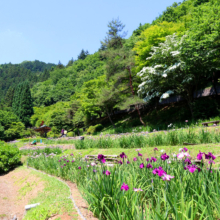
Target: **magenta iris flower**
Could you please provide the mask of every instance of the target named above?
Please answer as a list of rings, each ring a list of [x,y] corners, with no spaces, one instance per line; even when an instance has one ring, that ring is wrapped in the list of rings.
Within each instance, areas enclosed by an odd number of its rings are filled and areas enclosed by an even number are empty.
[[[61,160],[57,161],[60,162],[61,162]]]
[[[120,160],[118,163],[122,165],[124,163]]]
[[[186,170],[187,168],[189,172],[194,173],[197,169],[199,173],[201,170],[200,168],[195,165],[188,165],[187,167],[186,165]],[[185,168],[184,167],[184,169],[185,169]]]
[[[65,161],[68,163],[69,161],[70,160]]]
[[[124,191],[128,191],[129,190],[129,186],[127,184],[123,183],[121,187],[121,191],[124,190]]]
[[[156,148],[154,148],[154,151],[158,151],[158,149]]]
[[[146,160],[148,163],[150,159],[148,158],[146,158]]]
[[[138,152],[138,156],[144,156],[142,154]]]
[[[190,159],[187,158],[184,162],[188,164],[192,164]]]
[[[153,163],[151,162],[156,162],[157,160],[157,159],[153,157],[152,156],[150,162]]]
[[[137,161],[137,158],[135,157],[134,156],[133,161]]]
[[[107,170],[106,171],[105,173],[107,176],[111,174],[111,172]]]
[[[127,160],[127,164],[130,164],[129,160],[128,162]]]
[[[188,150],[185,146],[183,149],[186,153]]]
[[[215,163],[212,159],[211,161],[210,159],[209,164],[215,164]]]
[[[81,166],[79,166],[78,169],[81,169]]]
[[[70,161],[73,163],[74,161],[75,160]]]
[[[123,151],[121,155],[120,153],[120,156],[123,160],[123,158],[127,158],[127,157]]]
[[[147,164],[146,168],[151,169],[149,168],[153,168],[154,167],[150,164]]]
[[[94,173],[97,172],[94,168],[93,171]]]
[[[198,161],[199,160],[202,160],[202,155],[205,153],[200,152],[197,156]]]
[[[163,167],[158,167],[160,168],[155,168],[152,172],[155,176],[156,174],[161,177],[162,176],[167,173],[161,168]]]
[[[63,166],[66,166],[66,164],[63,164]]]
[[[71,153],[70,156],[73,156],[73,153]]]
[[[67,159],[64,158],[63,160],[65,161]]]
[[[161,159],[164,160],[168,159],[170,157],[165,153],[161,155]]]
[[[142,169],[144,168],[144,164],[142,162],[139,167]]]

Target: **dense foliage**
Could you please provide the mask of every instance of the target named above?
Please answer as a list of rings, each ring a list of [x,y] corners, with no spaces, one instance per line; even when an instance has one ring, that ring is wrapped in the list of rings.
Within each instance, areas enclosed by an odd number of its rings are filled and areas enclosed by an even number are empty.
[[[10,145],[6,145],[5,143],[0,141],[0,174],[7,172],[11,169],[15,167],[19,164],[20,164],[21,155],[19,149],[15,146]]]
[[[83,49],[76,60],[71,59],[65,67],[60,61],[55,67],[38,61],[31,62],[27,61],[17,65],[7,64],[0,66],[0,88],[3,92],[0,98],[4,96],[4,111],[10,111],[14,101],[19,93],[18,85],[20,81],[29,80],[34,109],[34,114],[30,121],[32,126],[39,126],[42,120],[47,125],[52,127],[50,137],[57,137],[61,129],[65,128],[70,132],[83,127],[95,126],[95,124],[101,124],[105,126],[107,120],[116,128],[116,121],[115,112],[128,109],[132,110],[132,116],[125,114],[127,118],[139,118],[140,124],[149,125],[148,121],[152,121],[148,116],[152,116],[162,100],[166,99],[170,96],[180,95],[185,101],[184,107],[188,106],[192,119],[198,119],[212,117],[218,114],[217,105],[218,99],[209,109],[209,114],[199,103],[203,101],[194,100],[198,90],[213,86],[216,96],[219,76],[219,51],[219,34],[220,4],[218,0],[188,0],[181,3],[175,3],[169,7],[157,18],[151,24],[147,23],[139,26],[127,40],[124,30],[125,25],[117,18],[109,22],[107,32],[99,50],[94,55]],[[18,114],[16,109],[20,105],[14,105],[12,109],[19,117],[20,121],[27,126],[29,122]],[[165,120],[171,122],[175,118],[169,117]],[[188,114],[183,115],[189,118]],[[6,79],[6,83],[1,82]]]
[[[6,94],[10,87],[14,88],[21,82],[25,81],[25,80],[29,81],[30,85],[31,88],[36,82],[45,81],[49,76],[48,72],[51,68],[51,67],[56,65],[54,64],[46,64],[46,63],[36,60],[32,62],[28,61],[25,61],[20,64],[14,64],[8,63],[10,64],[4,64],[0,65],[0,101],[4,99]],[[10,102],[7,101],[7,99],[6,99],[6,103],[0,103],[3,105],[7,104],[7,105],[11,106]]]

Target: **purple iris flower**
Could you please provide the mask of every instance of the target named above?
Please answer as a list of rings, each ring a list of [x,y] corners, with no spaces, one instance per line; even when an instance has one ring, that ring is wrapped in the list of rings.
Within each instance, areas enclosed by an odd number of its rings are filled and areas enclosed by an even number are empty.
[[[150,164],[147,164],[146,168],[151,169],[149,168],[153,168],[154,167]]]
[[[183,149],[186,153],[188,150],[185,146]]]
[[[150,162],[153,163],[151,162],[156,162],[157,160],[157,159],[153,157],[152,156]]]
[[[65,161],[67,159],[64,158],[63,160]]]
[[[190,159],[187,158],[184,162],[188,164],[192,164],[190,160]]]
[[[138,152],[138,156],[144,156],[142,154]]]
[[[63,164],[63,166],[66,166],[66,164]]]
[[[134,156],[133,161],[137,161],[137,158],[135,157]]]
[[[162,176],[167,173],[162,169],[164,168],[160,167],[158,168],[156,168],[151,172],[156,175],[156,174],[161,177]]]
[[[127,160],[127,164],[130,164],[129,160],[128,162]]]
[[[165,160],[169,158],[169,156],[165,153],[161,155],[161,159],[165,161]]]
[[[150,159],[148,158],[146,158],[146,160],[148,163]]]
[[[200,152],[197,156],[198,161],[199,160],[202,160],[202,155],[205,153]]]
[[[95,169],[93,171],[94,173],[97,172]]]
[[[121,155],[120,153],[120,156],[123,160],[123,158],[127,158],[127,157],[123,151]]]
[[[128,191],[129,190],[129,186],[127,184],[123,183],[121,187],[121,191],[124,190],[124,191]]]
[[[81,169],[81,166],[79,166],[78,169]]]
[[[111,174],[111,172],[107,170],[106,171],[105,173],[107,176]]]
[[[142,169],[144,168],[144,164],[142,162],[139,167]]]
[[[156,148],[154,148],[154,151],[158,151],[158,149]]]
[[[76,161],[72,160],[71,163],[72,161],[72,163]]]
[[[207,153],[209,154],[205,154],[205,159],[210,159],[215,160],[217,158],[210,152]]]
[[[120,160],[118,163],[122,165],[124,163]]]
[[[69,161],[70,160],[65,161],[68,163]]]
[[[60,162],[61,162],[61,160],[57,161]]]

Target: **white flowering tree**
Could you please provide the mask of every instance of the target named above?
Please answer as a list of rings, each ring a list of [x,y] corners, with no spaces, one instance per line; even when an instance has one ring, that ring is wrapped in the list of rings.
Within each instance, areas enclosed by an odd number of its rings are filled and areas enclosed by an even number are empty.
[[[138,92],[139,96],[144,98],[145,102],[155,97],[159,97],[160,101],[167,98],[172,94],[176,94],[181,95],[187,99],[192,115],[193,113],[191,104],[193,100],[193,93],[198,84],[199,84],[200,78],[204,71],[196,71],[195,69],[188,65],[188,61],[186,61],[186,57],[182,53],[182,51],[185,39],[187,36],[185,35],[180,38],[175,34],[166,37],[165,43],[160,43],[158,47],[152,47],[151,56],[146,59],[150,60],[153,66],[144,67],[138,74],[141,78],[142,82],[139,86]],[[190,53],[187,59],[190,59]]]

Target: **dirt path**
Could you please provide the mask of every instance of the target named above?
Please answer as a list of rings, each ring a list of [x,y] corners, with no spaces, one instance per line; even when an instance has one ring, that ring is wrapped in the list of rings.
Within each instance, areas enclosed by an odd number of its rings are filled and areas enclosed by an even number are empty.
[[[44,183],[37,177],[33,175],[31,175],[29,170],[14,170],[5,175],[1,175],[0,178],[0,220],[12,219],[16,214],[17,220],[21,220],[24,214],[25,210],[25,205],[27,205],[29,200],[32,198],[36,197],[38,193],[44,189]]]
[[[33,174],[32,169],[17,169],[12,171],[5,175],[0,175],[0,220],[11,220],[16,214],[17,220],[22,220],[25,212],[25,205],[29,204],[29,201],[38,196],[36,195],[44,189],[44,182],[40,178]],[[88,205],[82,197],[76,185],[76,184],[66,181],[67,185],[70,187],[72,196],[77,206],[84,217],[88,220],[97,220],[97,218],[93,217],[93,213],[88,210]],[[56,219],[67,220],[71,220],[72,218],[66,214],[61,215],[56,215],[48,219],[52,220]],[[77,219],[82,220],[78,215]]]

